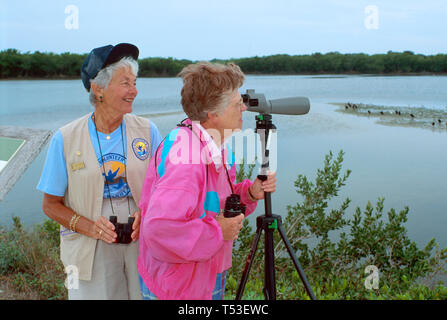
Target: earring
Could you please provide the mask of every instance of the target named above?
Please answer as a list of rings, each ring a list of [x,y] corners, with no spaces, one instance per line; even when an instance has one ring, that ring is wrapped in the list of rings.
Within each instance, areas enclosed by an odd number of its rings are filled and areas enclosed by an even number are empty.
[[[99,97],[99,101],[102,102],[102,98],[104,97],[100,96]]]

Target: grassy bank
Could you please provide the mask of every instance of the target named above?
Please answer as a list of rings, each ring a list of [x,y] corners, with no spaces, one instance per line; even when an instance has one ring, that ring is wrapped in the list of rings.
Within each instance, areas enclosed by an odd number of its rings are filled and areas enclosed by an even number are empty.
[[[66,299],[67,295],[64,286],[65,275],[63,266],[59,258],[59,225],[52,221],[48,220],[39,225],[35,225],[32,230],[25,230],[22,225],[19,218],[15,217],[13,227],[10,229],[0,228],[0,280],[2,293],[0,293],[0,298],[11,299]]]

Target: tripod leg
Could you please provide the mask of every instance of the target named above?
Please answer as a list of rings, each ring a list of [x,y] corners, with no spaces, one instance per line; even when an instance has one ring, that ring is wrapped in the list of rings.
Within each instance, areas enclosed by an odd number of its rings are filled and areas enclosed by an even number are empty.
[[[276,300],[276,286],[275,275],[274,252],[274,244],[273,233],[274,229],[267,228],[263,231],[265,231],[265,250],[264,254],[265,258],[264,275],[264,295],[266,300]]]
[[[261,236],[262,230],[258,225],[257,230],[255,236],[253,240],[249,255],[248,255],[245,266],[243,274],[238,288],[237,291],[235,300],[241,300],[246,283],[247,282],[249,273],[253,262],[258,245]]]
[[[310,286],[299,262],[287,237],[286,233],[282,224],[279,224],[278,227],[281,237],[286,247],[289,254],[298,273],[306,290],[306,291],[309,296],[311,300],[316,300],[316,298]]]

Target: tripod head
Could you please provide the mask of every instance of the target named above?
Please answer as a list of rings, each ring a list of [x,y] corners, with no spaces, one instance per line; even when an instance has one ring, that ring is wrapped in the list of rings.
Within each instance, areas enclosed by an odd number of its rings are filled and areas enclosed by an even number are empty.
[[[262,181],[267,180],[267,172],[269,168],[270,145],[271,131],[276,132],[276,126],[272,123],[272,114],[260,114],[255,116],[256,124],[255,132],[260,136],[262,148],[262,153],[263,157],[262,162],[260,173],[257,177]]]

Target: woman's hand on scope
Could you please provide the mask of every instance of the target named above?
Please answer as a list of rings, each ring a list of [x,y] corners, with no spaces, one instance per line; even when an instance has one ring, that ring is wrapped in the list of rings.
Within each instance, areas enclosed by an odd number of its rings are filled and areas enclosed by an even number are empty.
[[[251,194],[256,200],[260,200],[264,198],[264,192],[268,192],[272,193],[275,192],[276,188],[276,172],[272,172],[268,171],[267,174],[267,180],[263,181],[258,178],[257,177],[252,185],[251,185],[249,189]]]

